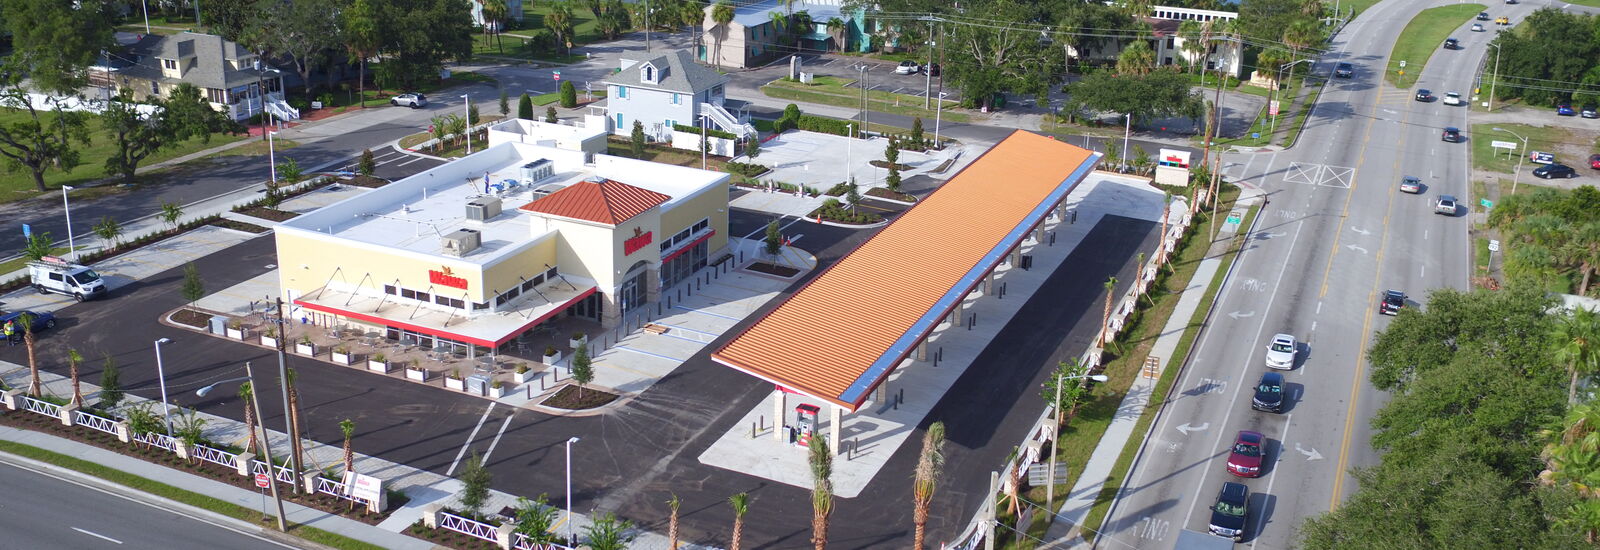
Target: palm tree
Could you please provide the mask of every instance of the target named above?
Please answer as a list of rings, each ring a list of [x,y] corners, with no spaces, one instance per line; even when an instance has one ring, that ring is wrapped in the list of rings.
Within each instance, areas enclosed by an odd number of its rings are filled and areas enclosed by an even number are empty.
[[[787,43],[785,39],[790,29],[790,20],[789,15],[777,11],[769,12],[769,21],[774,35],[771,44],[775,45]]]
[[[482,14],[485,24],[485,32],[496,38],[499,50],[503,52],[503,41],[498,39],[504,29],[504,23],[507,17],[509,10],[504,0],[486,0],[482,7]]]
[[[238,395],[243,401],[245,412],[244,416],[245,422],[248,432],[248,436],[245,449],[246,452],[251,452],[258,446],[258,440],[253,402],[254,398],[252,384],[248,381],[239,386]]]
[[[33,319],[31,315],[19,315],[15,320],[23,332],[23,340],[31,376],[29,392],[33,397],[38,398],[42,396],[42,384],[35,354],[35,341],[32,329]]]
[[[743,519],[748,511],[748,501],[749,497],[748,493],[741,493],[730,496],[728,501],[735,515],[729,550],[740,550],[742,537],[743,523]]]
[[[732,5],[725,0],[721,0],[713,6],[712,10],[711,17],[716,26],[716,30],[714,36],[716,40],[715,48],[716,52],[716,58],[713,64],[720,67],[721,61],[721,46],[724,38],[728,30],[728,24],[733,20],[735,11]]]
[[[287,369],[287,377],[285,381],[289,404],[288,416],[290,421],[289,426],[292,433],[288,434],[291,446],[291,452],[292,464],[296,472],[305,471],[303,460],[303,443],[300,436],[303,432],[300,425],[299,404],[298,392],[295,383],[298,373],[293,369]],[[297,486],[295,491],[299,492],[301,488]]]
[[[1600,500],[1590,499],[1584,499],[1574,504],[1568,509],[1566,517],[1556,520],[1560,524],[1583,531],[1586,542],[1593,544],[1600,542]]]
[[[344,466],[346,472],[353,472],[353,452],[352,441],[355,428],[355,424],[352,420],[347,418],[338,423],[343,436]]]
[[[1146,40],[1136,39],[1124,49],[1118,56],[1116,67],[1117,73],[1121,75],[1145,75],[1154,70],[1156,62],[1155,52]]]
[[[678,527],[679,511],[681,504],[680,500],[674,493],[667,502],[670,511],[668,531],[669,543],[669,550],[678,550]]]
[[[1201,54],[1205,52],[1202,25],[1199,21],[1191,20],[1184,20],[1179,24],[1178,35],[1184,41],[1181,50],[1194,58],[1199,58]],[[1204,65],[1202,61],[1198,59],[1191,63],[1191,72]]]
[[[1111,310],[1113,295],[1117,281],[1117,277],[1110,277],[1103,285],[1106,293],[1106,297],[1100,342],[1102,348],[1106,347],[1109,333],[1109,317]]]
[[[1555,351],[1556,359],[1566,365],[1570,376],[1569,389],[1569,403],[1577,403],[1576,391],[1580,375],[1595,372],[1600,358],[1600,315],[1591,310],[1577,307],[1568,315],[1559,319],[1553,331],[1559,346]]]
[[[831,480],[832,454],[824,437],[814,436],[809,439],[809,455],[808,460],[813,480],[812,498],[813,510],[812,528],[813,532],[811,539],[815,550],[825,550],[829,517],[833,506],[833,494]]]
[[[1291,24],[1284,31],[1282,42],[1290,47],[1293,52],[1293,59],[1300,59],[1302,51],[1321,43],[1324,37],[1324,29],[1318,21],[1301,19]]]
[[[1541,482],[1547,484],[1559,482],[1570,484],[1583,498],[1592,499],[1600,495],[1600,404],[1587,402],[1571,406],[1557,428],[1544,430],[1540,434],[1548,441],[1540,456],[1546,463],[1548,469],[1538,474]]]
[[[71,404],[81,407],[83,403],[83,399],[80,388],[80,382],[78,368],[78,364],[83,358],[77,350],[69,348],[68,352],[70,376],[72,388],[72,397]]]
[[[791,43],[798,45],[800,38],[815,31],[815,23],[807,10],[802,10],[791,14],[789,26],[794,39]]]
[[[1277,82],[1277,71],[1281,66],[1290,62],[1293,58],[1291,52],[1280,47],[1274,46],[1264,49],[1258,56],[1257,71],[1267,71],[1262,77],[1273,80],[1275,87],[1282,85]]]
[[[937,487],[938,478],[941,472],[944,461],[942,450],[945,438],[945,428],[942,421],[932,423],[924,435],[921,452],[914,476],[914,535],[913,550],[922,550],[925,538],[925,528],[928,516],[928,509]]]
[[[358,79],[358,97],[362,100],[358,104],[364,106],[365,97],[364,92],[366,60],[376,54],[382,39],[374,9],[370,0],[356,0],[349,8],[341,12],[344,19],[343,31],[345,45],[350,54],[359,60]]]
[[[838,17],[832,17],[826,23],[826,28],[829,35],[833,38],[837,50],[842,53],[846,48],[844,32],[847,26],[846,22],[842,19]]]
[[[573,16],[570,6],[563,2],[552,4],[550,13],[544,16],[543,21],[546,27],[556,36],[558,43],[563,44],[566,50],[570,54],[571,42],[571,36],[573,29]]]
[[[702,29],[706,15],[703,7],[697,2],[690,1],[679,4],[679,16],[682,23],[688,27],[694,39],[694,46],[698,56],[702,46],[702,37],[703,33]]]
[[[1165,248],[1165,244],[1173,194],[1170,190],[1164,190],[1162,225],[1162,229],[1158,238],[1158,248],[1156,254],[1156,262],[1158,266],[1164,263],[1166,257]]]

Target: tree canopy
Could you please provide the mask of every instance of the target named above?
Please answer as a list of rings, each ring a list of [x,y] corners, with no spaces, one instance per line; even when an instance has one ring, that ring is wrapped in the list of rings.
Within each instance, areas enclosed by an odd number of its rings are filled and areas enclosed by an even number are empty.
[[[1157,71],[1144,75],[1114,75],[1104,72],[1092,73],[1066,87],[1070,97],[1067,106],[1068,111],[1075,112],[1085,109],[1099,112],[1132,113],[1135,122],[1157,118],[1180,116],[1198,119],[1204,114],[1205,103],[1200,93],[1191,89],[1188,76],[1174,71]]]
[[[1557,100],[1594,101],[1600,98],[1600,17],[1569,13],[1548,7],[1534,12],[1516,26],[1498,34],[1491,44],[1498,45],[1500,80],[1495,88],[1495,95],[1500,98],[1521,98],[1532,105],[1553,105]]]

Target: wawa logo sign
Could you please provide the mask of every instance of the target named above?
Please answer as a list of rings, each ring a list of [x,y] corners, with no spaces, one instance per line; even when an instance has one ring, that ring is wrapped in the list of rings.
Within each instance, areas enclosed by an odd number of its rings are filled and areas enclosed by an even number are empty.
[[[625,255],[631,254],[652,243],[653,239],[653,232],[644,232],[641,227],[634,227],[633,237],[629,238],[624,241],[624,247]]]
[[[440,270],[429,270],[429,277],[430,283],[450,287],[461,289],[467,289],[468,285],[468,281],[464,278],[458,277],[453,274],[451,268],[442,266]]]

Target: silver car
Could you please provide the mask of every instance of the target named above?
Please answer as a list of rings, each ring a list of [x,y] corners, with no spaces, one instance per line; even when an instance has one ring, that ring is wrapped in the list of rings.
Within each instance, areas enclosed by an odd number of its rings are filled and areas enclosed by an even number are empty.
[[[1441,195],[1436,201],[1434,207],[1435,214],[1454,216],[1457,211],[1457,199],[1451,195]]]
[[[1265,362],[1266,366],[1270,368],[1284,370],[1292,369],[1295,363],[1295,358],[1297,354],[1297,341],[1293,335],[1280,333],[1274,336],[1271,343],[1268,347]]]
[[[425,95],[420,93],[403,93],[391,99],[391,104],[397,106],[406,106],[415,109],[424,107],[428,104]]]

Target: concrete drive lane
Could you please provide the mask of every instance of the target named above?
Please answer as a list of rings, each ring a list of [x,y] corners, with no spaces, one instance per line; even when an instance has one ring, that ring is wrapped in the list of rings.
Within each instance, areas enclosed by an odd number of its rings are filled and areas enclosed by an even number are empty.
[[[11,497],[0,503],[0,530],[5,533],[5,548],[63,549],[160,548],[176,550],[199,550],[223,547],[240,550],[280,550],[292,547],[204,520],[169,511],[141,501],[45,473],[8,464],[0,464],[0,484]]]
[[[1376,463],[1367,420],[1387,398],[1367,384],[1364,349],[1388,321],[1374,312],[1377,296],[1386,288],[1401,289],[1421,301],[1431,287],[1467,287],[1466,206],[1455,217],[1432,214],[1432,200],[1445,193],[1468,202],[1468,145],[1440,142],[1440,130],[1446,126],[1466,128],[1466,107],[1411,101],[1411,90],[1394,89],[1382,81],[1382,69],[1395,38],[1413,15],[1435,3],[1388,2],[1378,4],[1338,35],[1316,69],[1326,75],[1339,60],[1356,65],[1355,78],[1330,81],[1296,148],[1284,152],[1226,156],[1228,175],[1265,189],[1270,199],[1216,304],[1210,320],[1105,525],[1100,548],[1174,548],[1178,529],[1206,531],[1210,507],[1223,481],[1244,481],[1252,491],[1245,541],[1257,548],[1291,547],[1300,521],[1329,509],[1357,489],[1347,470]],[[1248,403],[1264,368],[1264,349],[1272,334],[1292,333],[1301,340],[1299,361],[1286,375],[1287,407],[1282,415],[1252,411]],[[1417,86],[1470,96],[1472,77],[1489,36],[1465,31],[1456,34],[1466,49],[1435,53]],[[1244,429],[1267,435],[1265,468],[1260,479],[1239,480],[1223,468],[1235,434]],[[1420,176],[1427,187],[1419,197],[1397,192],[1400,175]]]

